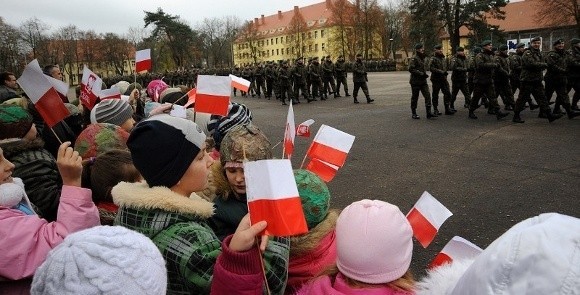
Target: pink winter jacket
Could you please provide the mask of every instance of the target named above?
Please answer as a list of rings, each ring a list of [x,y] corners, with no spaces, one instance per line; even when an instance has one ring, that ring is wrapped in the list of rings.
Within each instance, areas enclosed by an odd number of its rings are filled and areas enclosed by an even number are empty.
[[[355,289],[349,286],[345,281],[343,275],[339,273],[333,283],[329,276],[322,277],[310,283],[305,285],[299,290],[298,295],[413,295],[413,292],[404,292],[395,290],[389,287]]]
[[[49,251],[62,242],[66,236],[77,231],[95,226],[100,224],[98,211],[91,198],[91,190],[73,186],[63,185],[56,221],[50,223],[36,215],[26,215],[18,210],[0,206],[0,277],[12,280],[16,280],[32,276],[37,268],[43,263]]]
[[[288,272],[288,281],[286,294],[293,294],[305,283],[316,276],[319,273],[336,262],[336,256],[335,233],[334,229],[329,232],[321,239],[316,242],[318,242],[317,246],[309,251],[298,256],[290,256]]]

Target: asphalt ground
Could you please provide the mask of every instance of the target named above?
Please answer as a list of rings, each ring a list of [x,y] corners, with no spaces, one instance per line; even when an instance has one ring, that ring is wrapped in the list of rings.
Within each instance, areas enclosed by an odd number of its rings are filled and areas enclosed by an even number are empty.
[[[476,111],[479,120],[467,119],[467,109],[463,109],[463,95],[458,97],[456,105],[457,113],[452,116],[441,116],[432,120],[425,119],[424,99],[420,96],[418,112],[421,120],[411,120],[409,72],[390,72],[386,73],[369,73],[369,87],[374,103],[367,105],[363,94],[359,93],[360,104],[354,105],[352,97],[330,98],[326,101],[304,102],[294,107],[296,125],[310,118],[315,120],[311,139],[296,137],[293,167],[299,168],[306,151],[321,123],[357,136],[344,166],[328,185],[332,195],[331,206],[340,209],[359,199],[380,199],[396,205],[406,214],[424,191],[428,191],[454,214],[441,227],[437,236],[426,250],[415,241],[411,268],[416,277],[423,277],[426,266],[452,237],[458,235],[484,248],[517,222],[542,213],[556,212],[580,218],[580,117],[570,120],[565,117],[552,123],[537,117],[538,110],[521,112],[524,124],[511,123],[511,116],[498,121],[494,115],[488,115],[483,107]],[[288,108],[275,99],[242,98],[239,94],[231,100],[246,104],[253,113],[253,122],[263,130],[274,145],[282,140]],[[275,157],[281,157],[282,150],[280,144],[274,150]],[[349,74],[349,89],[352,95],[352,78]],[[365,251],[365,244],[360,244],[361,251]],[[440,111],[443,104],[440,93]]]

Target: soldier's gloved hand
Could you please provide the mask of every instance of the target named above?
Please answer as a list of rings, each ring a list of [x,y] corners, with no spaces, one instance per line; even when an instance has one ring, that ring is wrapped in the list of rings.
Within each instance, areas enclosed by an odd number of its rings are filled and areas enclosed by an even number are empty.
[[[423,74],[424,79],[425,78],[428,78],[429,76],[429,75],[425,73],[426,74]]]
[[[442,73],[446,76],[448,75],[448,72],[446,72]]]

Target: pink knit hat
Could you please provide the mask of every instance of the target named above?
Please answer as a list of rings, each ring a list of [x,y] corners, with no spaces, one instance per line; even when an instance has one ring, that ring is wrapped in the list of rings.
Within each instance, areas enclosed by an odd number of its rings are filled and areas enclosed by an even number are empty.
[[[337,267],[345,276],[358,281],[371,284],[379,284],[391,282],[401,277],[409,268],[412,256],[413,245],[412,238],[412,229],[405,216],[397,206],[378,200],[371,200],[365,199],[351,204],[343,210],[337,220],[336,229]]]

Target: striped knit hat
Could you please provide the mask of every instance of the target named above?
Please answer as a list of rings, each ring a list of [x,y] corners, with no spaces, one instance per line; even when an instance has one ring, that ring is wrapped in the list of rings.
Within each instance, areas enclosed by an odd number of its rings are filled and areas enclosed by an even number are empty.
[[[214,140],[216,144],[216,148],[219,150],[221,142],[229,130],[236,126],[241,125],[249,125],[252,121],[252,114],[250,110],[245,105],[236,103],[231,103],[229,107],[228,114],[227,116],[212,115],[208,124],[208,129]]]
[[[98,103],[91,111],[90,119],[92,124],[99,123],[108,123],[120,126],[133,116],[133,110],[127,101],[122,100],[118,99],[107,99]]]

